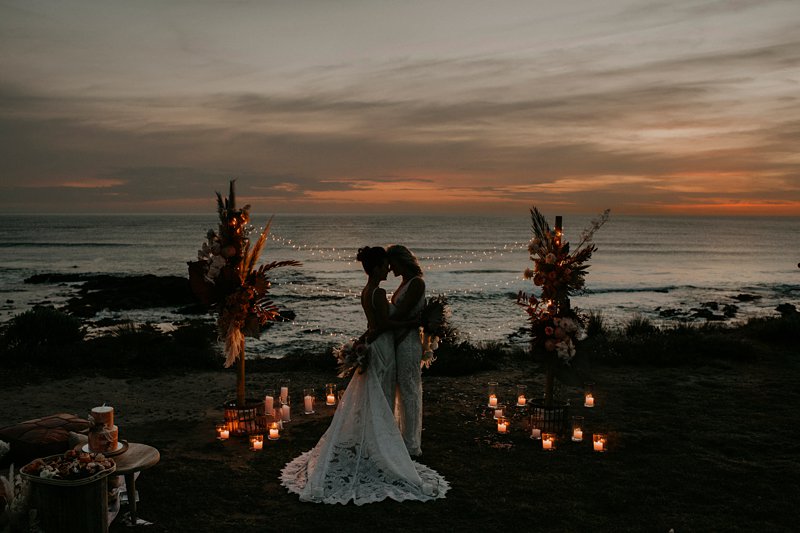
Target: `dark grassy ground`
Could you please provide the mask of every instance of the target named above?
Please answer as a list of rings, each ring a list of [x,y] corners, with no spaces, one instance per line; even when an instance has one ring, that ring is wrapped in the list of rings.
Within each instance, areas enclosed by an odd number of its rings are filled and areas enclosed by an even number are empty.
[[[446,476],[452,487],[446,499],[424,504],[387,502],[360,507],[301,503],[280,486],[277,478],[282,465],[317,443],[333,412],[324,408],[316,416],[295,418],[282,440],[267,443],[264,453],[249,452],[243,441],[219,442],[211,437],[215,412],[202,424],[180,424],[164,420],[125,429],[130,439],[152,443],[162,451],[162,463],[140,477],[141,514],[156,524],[150,531],[323,531],[327,529],[354,531],[474,531],[496,529],[545,531],[796,531],[800,496],[800,434],[797,428],[797,410],[800,405],[800,367],[792,350],[774,350],[770,357],[756,362],[718,362],[690,367],[594,367],[598,406],[594,409],[576,408],[573,413],[586,415],[588,429],[606,427],[611,431],[612,450],[604,455],[592,453],[589,443],[562,443],[554,454],[541,451],[517,421],[509,438],[496,437],[492,421],[480,410],[486,381],[496,380],[509,388],[526,382],[531,390],[541,383],[523,366],[509,361],[499,370],[466,377],[428,377],[425,382],[424,462]],[[293,386],[320,385],[328,376],[311,373],[292,373]],[[275,382],[277,375],[264,373],[250,376],[255,388]],[[127,531],[116,524],[111,531]]]
[[[737,328],[710,327],[655,330],[642,323],[619,332],[598,331],[581,345],[576,371],[595,384],[597,408],[574,407],[573,414],[586,416],[587,432],[606,427],[611,435],[611,450],[606,455],[592,453],[590,443],[561,443],[555,453],[545,453],[528,436],[522,417],[512,421],[512,434],[501,438],[483,408],[486,382],[495,380],[510,394],[516,384],[527,384],[532,397],[542,392],[542,380],[524,354],[501,355],[499,346],[441,352],[437,375],[425,375],[424,463],[442,473],[453,486],[446,499],[423,504],[386,502],[359,507],[301,503],[278,484],[282,465],[314,445],[328,425],[334,410],[323,406],[312,416],[297,415],[278,442],[267,442],[263,453],[250,452],[243,440],[218,441],[213,438],[214,424],[222,418],[221,400],[233,392],[233,371],[191,369],[191,349],[185,349],[157,372],[160,349],[167,354],[183,343],[174,335],[159,341],[150,330],[121,330],[116,339],[130,349],[118,351],[113,340],[74,340],[71,353],[83,354],[75,367],[58,358],[55,342],[36,344],[36,361],[26,361],[7,347],[1,382],[14,385],[0,390],[0,424],[47,414],[55,410],[86,410],[100,397],[118,398],[122,438],[154,445],[161,451],[161,462],[139,478],[141,516],[155,523],[147,532],[282,531],[664,531],[797,531],[800,495],[800,348],[800,331],[797,314],[778,319],[756,320]],[[261,391],[289,377],[295,390],[334,381],[330,357],[319,356],[248,365],[248,390]],[[563,394],[579,406],[580,389],[564,387]],[[201,369],[212,365],[208,350],[199,355]],[[139,360],[151,340],[161,347]],[[96,351],[108,351],[108,360],[90,355]],[[117,522],[111,532],[131,531]],[[110,355],[117,353],[124,358],[124,365]]]

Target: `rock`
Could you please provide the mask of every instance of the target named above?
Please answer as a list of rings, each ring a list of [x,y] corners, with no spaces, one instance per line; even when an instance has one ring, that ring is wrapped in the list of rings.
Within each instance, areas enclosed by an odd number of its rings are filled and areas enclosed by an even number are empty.
[[[727,318],[733,318],[737,315],[739,308],[737,305],[731,304],[725,304],[723,307],[723,315]]]
[[[741,293],[737,295],[732,297],[732,298],[741,302],[751,302],[756,300],[761,299],[761,296],[757,295],[742,293]]]
[[[701,306],[715,311],[719,309],[719,305],[717,302],[711,301],[707,302],[701,303]]]
[[[724,321],[726,316],[715,314],[711,310],[704,308],[693,308],[692,311],[694,311],[692,318],[701,318],[705,319],[709,321]]]
[[[196,303],[187,278],[176,276],[156,276],[151,274],[134,276],[87,274],[37,274],[26,279],[25,283],[39,284],[44,283],[77,282],[82,284],[78,291],[78,295],[68,300],[66,308],[76,316],[92,317],[101,309],[119,310],[144,309],[166,307],[184,306]]]
[[[780,312],[781,316],[785,318],[793,315],[798,313],[797,308],[793,304],[787,303],[782,303],[775,308],[776,311]]]
[[[668,308],[659,311],[659,316],[666,318],[670,318],[678,316],[684,315],[687,313],[680,309],[672,308]]]

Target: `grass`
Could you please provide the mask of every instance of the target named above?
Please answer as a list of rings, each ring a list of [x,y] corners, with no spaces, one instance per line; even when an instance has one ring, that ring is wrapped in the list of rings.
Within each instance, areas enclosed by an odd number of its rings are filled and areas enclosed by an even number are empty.
[[[513,531],[697,531],[792,531],[796,529],[795,503],[800,493],[794,480],[800,475],[796,434],[785,429],[800,403],[800,372],[797,365],[776,357],[756,362],[734,361],[725,367],[600,367],[595,374],[597,407],[592,410],[577,408],[575,414],[585,415],[588,429],[609,428],[612,448],[606,455],[593,454],[588,443],[562,442],[555,453],[544,453],[526,435],[523,417],[514,418],[512,435],[498,438],[492,421],[481,408],[486,381],[497,379],[510,390],[519,382],[534,392],[543,383],[521,362],[506,358],[495,370],[459,377],[426,377],[425,382],[424,462],[446,476],[453,487],[444,500],[423,504],[386,502],[361,507],[303,504],[279,485],[277,478],[282,465],[314,445],[329,424],[331,410],[294,420],[282,440],[270,443],[264,454],[250,453],[243,441],[218,442],[211,438],[212,418],[202,425],[158,422],[125,430],[133,438],[154,444],[162,451],[162,463],[140,477],[141,515],[156,523],[152,531],[218,531],[234,527],[240,533],[263,531],[315,531],[329,526],[346,531],[373,531],[378,523],[382,531],[478,531],[497,528]],[[267,372],[254,376],[256,389],[287,376],[297,388],[326,381],[328,374],[301,372],[275,374]],[[125,531],[116,523],[111,531]]]
[[[529,357],[500,345],[455,346],[432,367],[447,376],[425,373],[423,462],[443,474],[453,486],[446,499],[426,504],[385,502],[361,507],[303,504],[279,485],[277,478],[284,464],[315,444],[329,424],[333,409],[321,408],[315,416],[297,416],[279,441],[269,442],[264,453],[249,452],[245,441],[214,441],[213,426],[223,415],[216,397],[233,388],[234,372],[220,369],[220,359],[213,358],[213,370],[197,376],[208,388],[198,391],[181,385],[181,380],[155,372],[150,376],[164,396],[154,400],[136,397],[138,380],[110,379],[133,396],[120,411],[147,413],[146,422],[124,424],[125,439],[152,444],[161,451],[161,462],[139,478],[140,516],[155,523],[148,528],[152,533],[171,531],[213,532],[234,529],[238,532],[321,530],[381,531],[476,531],[495,529],[514,531],[796,531],[796,503],[800,497],[800,440],[791,423],[800,407],[800,360],[797,356],[797,316],[753,321],[737,328],[680,326],[663,330],[636,326],[636,331],[600,331],[580,344],[579,353],[588,360],[597,408],[575,407],[573,413],[585,416],[588,433],[603,427],[609,429],[612,449],[605,455],[594,454],[587,443],[562,442],[555,453],[544,453],[527,437],[524,414],[513,415],[511,436],[500,437],[483,407],[486,382],[496,380],[508,395],[520,383],[535,397],[544,385]],[[332,356],[322,354],[248,364],[248,390],[260,391],[288,377],[297,389],[333,381]],[[154,364],[135,355],[165,337],[154,353],[164,353],[177,342],[209,343],[200,330],[164,335],[147,328],[124,326],[104,340],[79,340],[116,356],[101,359],[102,364]],[[17,398],[37,398],[32,408],[43,409],[49,388],[47,381],[27,385],[19,379],[14,386],[0,391],[0,406]],[[194,347],[172,361],[192,369]],[[580,388],[561,387],[564,396],[579,405]],[[75,388],[79,395],[84,371],[75,371]],[[128,531],[115,521],[111,532]],[[56,396],[51,402],[60,406],[67,400]]]

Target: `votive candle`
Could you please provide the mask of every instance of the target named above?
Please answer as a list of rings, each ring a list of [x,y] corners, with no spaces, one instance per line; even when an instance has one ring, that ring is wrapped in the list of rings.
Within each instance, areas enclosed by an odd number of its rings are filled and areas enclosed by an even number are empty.
[[[592,394],[593,393],[587,393],[585,397],[585,401],[584,406],[588,408],[593,408],[594,406],[594,398]]]
[[[574,428],[573,433],[572,440],[576,442],[581,442],[583,439],[583,433],[582,429],[578,428]]]
[[[497,406],[498,402],[497,396],[493,394],[489,396],[489,399],[488,406],[493,408]]]
[[[275,440],[279,439],[280,435],[279,430],[279,426],[277,422],[274,422],[270,424],[269,431],[269,437],[268,435],[269,440]]]
[[[507,419],[504,417],[500,417],[497,422],[497,427],[498,433],[502,434],[506,434],[508,431],[508,427],[509,425]]]
[[[517,401],[517,406],[524,407],[526,404],[526,399],[524,395],[519,395]]]
[[[606,445],[607,441],[607,438],[605,434],[593,434],[593,451],[602,453],[607,451]]]
[[[335,396],[334,394],[328,394],[326,398],[326,405],[331,406],[335,405],[336,401]]]

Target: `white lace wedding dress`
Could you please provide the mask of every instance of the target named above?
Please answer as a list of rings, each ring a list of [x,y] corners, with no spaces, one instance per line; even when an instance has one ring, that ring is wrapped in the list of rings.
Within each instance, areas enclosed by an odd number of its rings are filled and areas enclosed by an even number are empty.
[[[407,449],[411,455],[418,455],[422,454],[421,445],[422,419],[422,394],[421,371],[422,346],[418,330],[414,328],[395,333],[396,339],[397,394],[394,406],[396,420]],[[395,292],[392,298],[394,305],[398,305],[407,295],[407,289],[410,284],[410,280]],[[425,306],[424,294],[420,299],[411,309],[407,316],[417,316]]]
[[[345,504],[352,501],[357,505],[381,501],[385,499],[425,501],[444,497],[450,486],[443,477],[433,470],[412,460],[397,426],[389,401],[394,401],[395,381],[395,360],[394,333],[390,331],[381,335],[369,346],[370,354],[367,372],[354,374],[337,409],[330,426],[313,449],[302,454],[286,465],[281,473],[281,484],[291,492],[298,494],[301,501]]]

